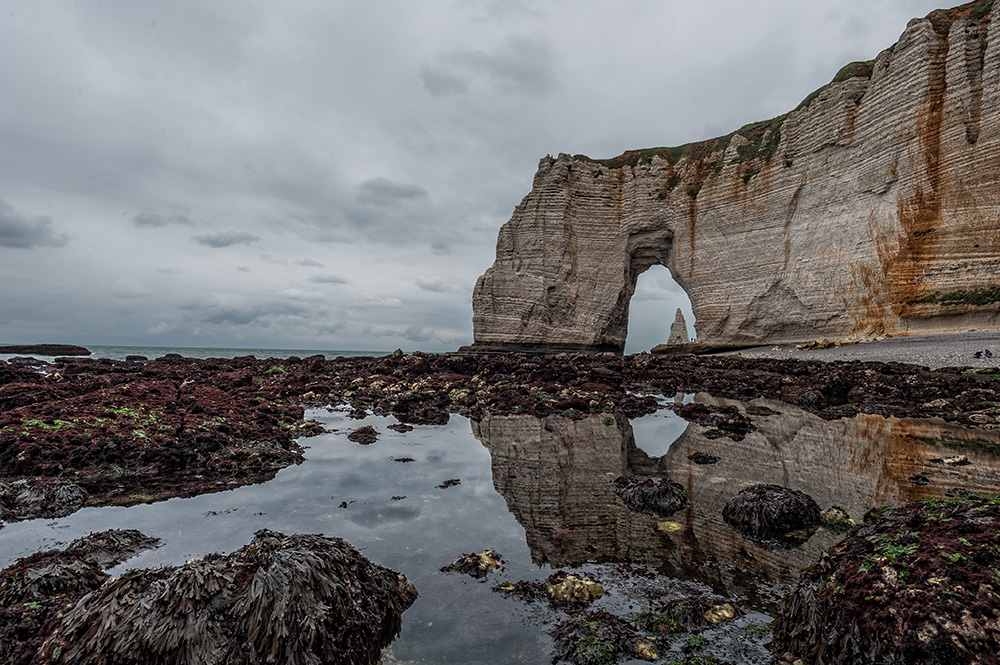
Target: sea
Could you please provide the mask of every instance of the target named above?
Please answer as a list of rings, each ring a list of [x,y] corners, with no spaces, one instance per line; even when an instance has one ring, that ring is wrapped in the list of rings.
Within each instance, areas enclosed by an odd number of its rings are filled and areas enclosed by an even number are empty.
[[[232,358],[246,356],[253,356],[259,359],[296,357],[303,358],[320,355],[328,359],[334,359],[338,357],[385,356],[393,351],[291,349],[245,348],[185,347],[110,346],[98,345],[84,345],[92,354],[81,358],[125,360],[129,356],[142,356],[151,360],[170,354],[177,354],[190,358]],[[0,360],[8,360],[15,357],[25,357],[29,354],[0,354]],[[30,354],[40,360],[51,361],[53,356]]]

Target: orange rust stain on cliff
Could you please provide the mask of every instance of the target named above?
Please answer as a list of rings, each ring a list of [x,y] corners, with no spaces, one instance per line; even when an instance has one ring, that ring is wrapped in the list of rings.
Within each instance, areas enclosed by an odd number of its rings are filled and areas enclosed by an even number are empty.
[[[947,37],[939,37],[937,49],[923,102],[918,112],[916,127],[920,164],[917,170],[918,176],[906,196],[902,191],[897,198],[897,213],[901,231],[898,237],[899,251],[886,266],[885,275],[893,311],[902,319],[911,314],[914,302],[927,294],[930,288],[924,280],[934,257],[934,249],[942,224],[942,161],[941,137],[946,89],[945,63],[948,51]]]
[[[850,264],[851,276],[851,284],[841,297],[845,309],[852,321],[851,334],[880,335],[897,332],[897,327],[889,312],[885,291],[886,279],[886,268],[898,253],[896,238],[883,232],[878,209],[873,206],[869,209],[866,229],[869,240],[875,247],[877,262],[856,262]]]

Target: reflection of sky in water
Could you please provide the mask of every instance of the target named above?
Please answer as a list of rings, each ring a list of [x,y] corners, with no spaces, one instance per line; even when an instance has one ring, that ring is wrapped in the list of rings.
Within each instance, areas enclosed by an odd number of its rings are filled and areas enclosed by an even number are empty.
[[[361,421],[349,420],[342,414],[320,410],[309,414],[339,432],[305,440],[307,462],[284,470],[268,483],[192,498],[131,507],[86,508],[66,518],[10,524],[0,530],[0,566],[7,566],[16,557],[63,545],[89,532],[111,528],[135,528],[164,540],[162,547],[130,560],[112,572],[117,575],[131,568],[177,564],[213,551],[228,552],[245,545],[257,529],[267,528],[287,533],[317,533],[344,538],[373,561],[408,575],[420,593],[417,603],[404,614],[404,633],[392,650],[399,660],[426,658],[428,662],[498,663],[497,654],[510,654],[511,662],[547,662],[552,643],[540,626],[526,626],[516,614],[513,602],[488,589],[502,580],[537,579],[541,572],[531,563],[523,531],[493,488],[489,452],[471,436],[468,420],[456,417],[445,427],[420,427],[404,435],[385,428],[395,420],[375,417]],[[462,554],[494,547],[509,562],[502,577],[492,576],[489,585],[438,570]],[[374,445],[363,446],[347,441],[348,430],[371,423],[381,434]],[[461,484],[441,490],[437,486],[450,479],[460,479]],[[392,457],[411,457],[414,462],[394,462]]]
[[[662,408],[654,414],[631,421],[637,447],[642,450],[651,458],[658,458],[666,454],[672,444],[684,431],[687,427],[688,423],[671,410]],[[657,396],[661,404],[678,403],[688,404],[694,401],[694,394],[679,393],[675,396]]]
[[[661,409],[655,414],[631,421],[635,436],[636,446],[652,458],[658,458],[666,454],[670,447],[685,430],[689,424],[671,410]]]

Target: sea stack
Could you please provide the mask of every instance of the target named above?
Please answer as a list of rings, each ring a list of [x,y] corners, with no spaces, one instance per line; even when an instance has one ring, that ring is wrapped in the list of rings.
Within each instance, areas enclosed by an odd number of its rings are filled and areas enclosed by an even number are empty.
[[[675,316],[675,320],[671,326],[667,342],[668,345],[688,344],[691,341],[688,335],[686,322],[681,309],[677,308]]]

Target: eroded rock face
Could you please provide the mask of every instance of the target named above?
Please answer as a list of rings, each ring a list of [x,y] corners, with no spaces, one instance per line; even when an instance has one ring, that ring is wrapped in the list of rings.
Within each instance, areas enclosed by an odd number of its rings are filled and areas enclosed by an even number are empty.
[[[786,116],[742,128],[733,135],[678,148],[632,151],[603,162],[566,154],[542,159],[531,190],[499,232],[496,261],[476,283],[473,300],[476,346],[624,348],[630,302],[638,275],[654,264],[664,264],[691,298],[699,342],[737,344],[964,330],[996,324],[1000,306],[1000,237],[994,232],[1000,212],[1000,26],[989,3],[975,2],[911,21],[897,43],[868,63],[854,63]]]

